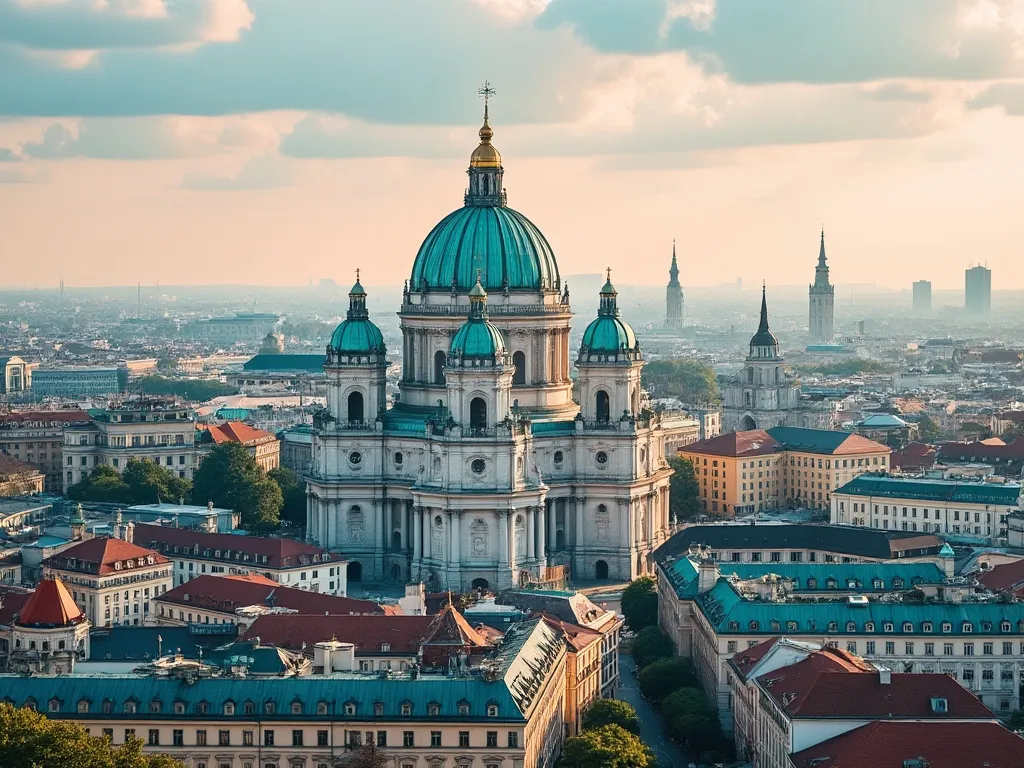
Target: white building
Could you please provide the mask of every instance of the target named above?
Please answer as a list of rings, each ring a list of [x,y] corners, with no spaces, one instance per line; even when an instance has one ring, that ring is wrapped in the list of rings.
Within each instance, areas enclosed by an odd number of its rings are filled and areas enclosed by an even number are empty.
[[[350,561],[349,581],[365,578],[423,581],[435,588],[507,587],[543,578],[549,566],[568,566],[578,578],[629,579],[651,570],[650,555],[668,532],[668,479],[662,426],[643,396],[640,381],[643,357],[633,330],[620,316],[610,278],[601,291],[599,316],[587,327],[577,358],[579,402],[574,402],[569,343],[570,299],[550,245],[532,222],[506,205],[501,158],[492,143],[486,112],[479,145],[471,157],[465,205],[442,220],[425,239],[416,257],[399,312],[403,336],[403,368],[398,401],[388,409],[384,390],[388,365],[382,334],[368,318],[365,292],[358,279],[351,292],[347,319],[335,330],[327,350],[328,407],[315,418],[310,474],[307,537],[321,546],[343,551]]]

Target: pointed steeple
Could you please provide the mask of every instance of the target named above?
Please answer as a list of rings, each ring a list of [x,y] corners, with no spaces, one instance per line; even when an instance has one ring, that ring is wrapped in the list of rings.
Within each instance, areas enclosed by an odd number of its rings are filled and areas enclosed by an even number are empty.
[[[750,354],[748,359],[754,358],[761,359],[778,359],[779,351],[778,340],[771,331],[769,327],[768,314],[766,298],[766,287],[763,282],[759,325],[756,332],[750,341]]]
[[[762,299],[760,313],[760,320],[758,328],[758,333],[765,333],[769,332],[768,312],[766,302],[766,284],[763,280],[762,291]]]
[[[671,264],[669,273],[670,275],[670,281],[669,286],[674,287],[678,285],[678,277],[679,273],[676,250],[676,241],[673,239]]]
[[[824,229],[821,230],[820,246],[818,260],[818,269],[824,268],[827,269],[827,265],[824,238]]]

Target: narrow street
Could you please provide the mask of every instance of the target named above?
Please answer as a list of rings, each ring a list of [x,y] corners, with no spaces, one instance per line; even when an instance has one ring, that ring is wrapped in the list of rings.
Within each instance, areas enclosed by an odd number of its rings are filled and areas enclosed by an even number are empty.
[[[617,693],[617,698],[632,705],[639,716],[642,741],[658,756],[660,768],[687,768],[693,759],[684,754],[668,737],[663,728],[661,719],[657,711],[648,703],[641,698],[635,675],[635,665],[631,654],[620,654],[619,659],[621,686]]]

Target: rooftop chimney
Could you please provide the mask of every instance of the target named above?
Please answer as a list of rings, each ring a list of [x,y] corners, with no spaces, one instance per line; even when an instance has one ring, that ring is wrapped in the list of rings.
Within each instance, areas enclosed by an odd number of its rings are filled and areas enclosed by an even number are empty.
[[[879,670],[879,678],[880,684],[885,685],[889,685],[891,682],[891,670],[883,668]]]

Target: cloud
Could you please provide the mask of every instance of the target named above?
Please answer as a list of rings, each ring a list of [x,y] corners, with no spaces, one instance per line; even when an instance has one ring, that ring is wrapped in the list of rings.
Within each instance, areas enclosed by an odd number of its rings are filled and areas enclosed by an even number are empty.
[[[1024,82],[1005,82],[993,84],[967,103],[971,109],[986,109],[995,107],[1002,108],[1007,115],[1015,117],[1024,116]]]
[[[236,40],[252,24],[253,16],[245,0],[77,0],[0,0],[0,42],[38,50],[65,51],[184,47],[206,43]]]
[[[845,83],[894,78],[988,79],[1023,70],[1019,53],[1023,32],[1016,0],[860,0],[773,0],[769,3],[746,0],[716,0],[710,22],[699,14],[673,14],[669,0],[635,0],[629,3],[605,3],[588,0],[553,0],[536,22],[542,29],[566,26],[598,51],[644,55],[683,49],[712,69],[720,69],[740,83],[796,82],[811,83]]]
[[[0,167],[0,184],[30,184],[43,183],[50,180],[50,175],[47,170],[30,166],[26,164],[20,164]]]
[[[182,188],[201,191],[227,191],[272,189],[291,185],[294,177],[292,168],[288,162],[276,155],[268,154],[252,158],[246,162],[234,176],[217,176],[199,173],[187,173],[181,183]]]
[[[13,150],[9,148],[0,147],[0,163],[18,162],[22,160],[22,157]]]

